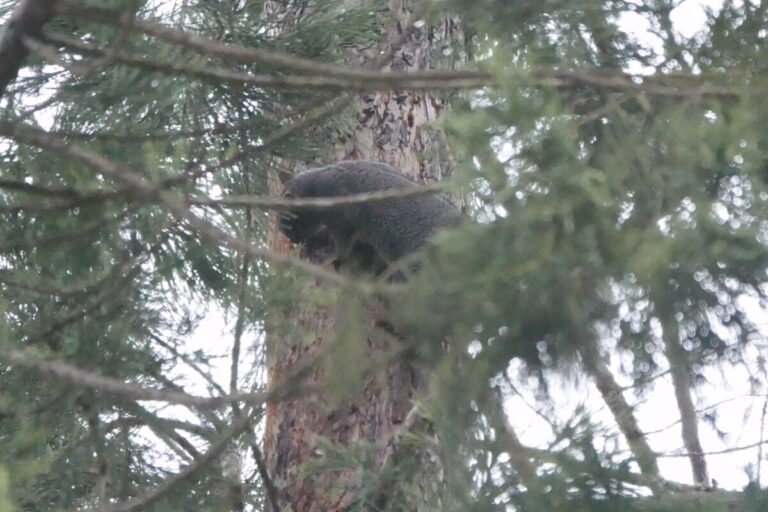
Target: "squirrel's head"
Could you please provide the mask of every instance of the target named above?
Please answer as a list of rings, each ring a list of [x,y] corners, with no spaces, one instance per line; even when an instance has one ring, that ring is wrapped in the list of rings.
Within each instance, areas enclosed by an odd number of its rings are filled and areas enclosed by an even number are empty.
[[[287,210],[279,215],[279,228],[293,243],[306,242],[323,234],[325,226],[325,211],[295,208]],[[283,187],[282,198],[305,198],[328,197],[342,194],[335,190],[339,188],[334,186],[335,176],[330,173],[328,168],[319,168],[302,172],[286,182]]]

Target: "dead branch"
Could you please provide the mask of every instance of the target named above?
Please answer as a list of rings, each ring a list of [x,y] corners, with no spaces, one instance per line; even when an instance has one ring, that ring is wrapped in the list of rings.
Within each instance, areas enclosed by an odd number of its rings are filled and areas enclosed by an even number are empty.
[[[669,360],[673,386],[680,415],[681,423],[681,432],[684,444],[688,453],[693,474],[694,482],[706,488],[710,486],[706,461],[699,437],[696,412],[691,395],[691,380],[686,361],[685,353],[679,343],[678,339],[679,333],[675,318],[662,318],[663,338],[666,350],[666,356]]]
[[[662,453],[656,454],[662,458],[682,458],[680,457],[690,458],[695,456],[703,458],[704,456],[725,454],[757,448],[764,446],[768,441],[764,440],[761,440],[756,442],[744,445],[714,451],[686,452]]]
[[[757,460],[756,464],[757,468],[757,474],[756,481],[759,482],[761,481],[761,469],[763,457],[763,446],[765,430],[765,426],[766,414],[768,407],[768,397],[764,400],[761,412],[760,435],[760,445],[758,449]]]
[[[180,434],[177,430],[181,430],[191,433],[193,428],[199,432],[204,430],[202,427],[176,420],[168,420],[160,418],[136,402],[130,402],[127,404],[121,404],[121,408],[126,408],[139,417],[121,418],[115,421],[126,421],[133,420],[135,424],[147,426],[150,429],[172,450],[181,458],[185,460],[196,459],[200,457],[200,452],[186,437]],[[215,438],[216,431],[208,431],[207,435],[195,434],[209,441]],[[109,426],[113,426],[110,422]]]
[[[234,438],[241,434],[250,427],[255,413],[236,419],[233,423],[209,449],[209,450],[177,474],[169,478],[149,492],[141,496],[136,497],[110,507],[103,507],[96,510],[100,512],[127,512],[146,509],[152,504],[183,482],[193,477],[215,459],[224,452]]]
[[[363,203],[373,203],[396,199],[408,198],[437,193],[445,187],[441,185],[428,185],[404,189],[391,189],[373,192],[352,194],[345,196],[324,197],[316,198],[281,198],[265,196],[250,196],[244,195],[224,197],[220,199],[202,198],[194,198],[187,201],[189,205],[206,206],[249,207],[260,207],[275,210],[319,210]]]
[[[661,479],[656,459],[656,455],[648,444],[645,436],[638,424],[632,408],[623,396],[622,389],[617,383],[606,362],[593,341],[585,341],[580,352],[582,361],[586,370],[593,379],[606,404],[612,413],[634,456],[644,476],[655,494],[659,493],[661,489],[660,485]]]
[[[753,398],[766,397],[765,394],[746,393],[735,396],[716,401],[716,402],[697,408],[695,412],[696,412],[697,417],[707,410],[716,408],[723,404],[737,400],[751,397]],[[679,418],[661,427],[654,430],[645,431],[646,436],[657,434],[665,431],[673,427],[681,422]],[[664,375],[672,372],[666,371],[660,375]]]
[[[494,85],[500,77],[484,71],[431,71],[409,72],[378,71],[320,63],[314,65],[325,68],[313,75],[255,74],[208,66],[204,67],[152,60],[144,56],[115,50],[105,50],[93,45],[55,35],[47,35],[46,39],[78,52],[169,75],[181,75],[214,83],[227,82],[260,87],[314,89],[351,90],[364,91],[386,89],[430,90],[435,89],[475,89]],[[669,97],[688,97],[709,96],[729,98],[739,97],[739,93],[731,88],[710,85],[693,75],[676,77],[662,75],[652,76],[632,75],[618,71],[607,71],[600,69],[578,69],[574,70],[533,70],[530,74],[523,72],[507,78],[536,87],[550,87],[560,89],[570,89],[587,86],[607,90],[640,92],[651,95]],[[664,84],[660,81],[674,78],[687,80],[679,85]],[[51,51],[41,52],[44,55],[50,55]]]

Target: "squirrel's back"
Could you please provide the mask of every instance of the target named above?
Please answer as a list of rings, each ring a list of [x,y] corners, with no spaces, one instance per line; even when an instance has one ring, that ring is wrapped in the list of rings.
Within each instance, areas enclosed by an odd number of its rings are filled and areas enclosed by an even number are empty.
[[[456,207],[435,193],[401,198],[395,198],[345,205],[318,210],[298,210],[281,215],[280,228],[293,242],[308,243],[314,236],[330,236],[337,254],[350,250],[353,244],[368,244],[380,259],[388,264],[418,250],[439,227],[458,223],[462,216]],[[417,183],[404,176],[387,164],[367,161],[343,161],[331,165],[305,171],[285,183],[283,195],[287,197],[307,198],[332,197],[387,190],[419,187]]]

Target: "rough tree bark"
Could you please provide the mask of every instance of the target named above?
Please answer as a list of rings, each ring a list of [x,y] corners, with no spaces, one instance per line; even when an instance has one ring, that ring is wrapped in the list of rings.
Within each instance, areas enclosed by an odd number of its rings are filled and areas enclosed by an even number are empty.
[[[390,455],[387,444],[406,420],[416,388],[416,380],[410,367],[403,361],[388,366],[384,378],[366,379],[360,399],[331,404],[321,396],[304,397],[268,405],[264,445],[266,465],[283,502],[296,512],[332,511],[341,510],[355,500],[356,476],[354,471],[340,471],[307,477],[301,475],[301,466],[316,456],[319,438],[325,438],[334,443],[347,444],[362,439],[376,444],[375,464],[381,465]],[[441,147],[440,135],[424,128],[424,124],[440,115],[444,102],[439,97],[424,93],[387,90],[359,95],[356,104],[358,124],[348,133],[340,134],[338,145],[330,148],[323,163],[346,159],[365,159],[386,162],[421,182],[429,182],[447,175],[445,155],[432,149]],[[448,20],[440,27],[414,26],[414,2],[406,0],[390,0],[387,5],[390,24],[381,28],[387,42],[374,53],[356,52],[349,55],[349,62],[370,67],[386,67],[400,70],[429,69],[436,45],[448,43],[454,30],[453,22]],[[275,382],[322,348],[337,327],[339,319],[336,310],[316,309],[295,311],[291,320],[294,330],[312,333],[307,340],[295,335],[280,337],[272,333],[268,341],[269,381]],[[289,26],[300,14],[304,2],[292,9],[284,2],[275,2],[273,13],[280,12],[283,26]],[[272,250],[289,250],[289,242],[276,231],[271,241]],[[384,340],[360,339],[368,352],[383,351]],[[306,378],[321,385],[325,376],[318,370]],[[389,62],[380,62],[381,48]],[[272,187],[277,191],[281,185],[275,181]]]

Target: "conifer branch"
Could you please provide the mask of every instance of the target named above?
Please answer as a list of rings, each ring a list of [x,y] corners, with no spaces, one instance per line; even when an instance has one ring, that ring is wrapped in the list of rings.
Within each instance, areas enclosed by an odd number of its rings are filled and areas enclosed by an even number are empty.
[[[245,402],[256,405],[262,404],[268,399],[274,399],[275,392],[237,393],[211,397],[198,396],[180,392],[140,386],[126,383],[122,381],[85,370],[61,361],[42,359],[17,350],[11,350],[3,357],[14,365],[32,367],[44,374],[70,382],[75,385],[91,388],[107,393],[124,397],[132,400],[147,401],[158,401],[189,406],[210,408],[233,402]]]
[[[63,243],[75,243],[96,233],[111,222],[119,220],[126,217],[129,212],[125,210],[110,218],[101,218],[81,224],[77,229],[73,230],[62,231],[51,235],[38,237],[25,236],[18,240],[14,240],[0,241],[0,252],[13,251],[23,249],[27,249],[43,247]]]
[[[205,239],[228,247],[239,252],[249,253],[253,257],[266,260],[277,266],[295,269],[329,283],[338,285],[352,284],[365,293],[372,291],[370,286],[360,281],[352,281],[337,273],[288,255],[261,248],[230,235],[212,223],[196,216],[190,210],[181,196],[163,190],[158,184],[150,182],[137,172],[115,163],[98,154],[77,145],[53,137],[42,131],[17,126],[7,121],[0,121],[0,134],[30,144],[70,157],[103,175],[114,179],[129,187],[141,198],[162,204],[178,218],[184,220],[196,229]]]
[[[221,80],[259,86],[361,90],[402,89],[416,90],[431,89],[471,89],[492,86],[499,80],[513,80],[536,87],[549,87],[559,89],[571,89],[586,86],[607,90],[626,91],[671,98],[699,97],[738,98],[742,94],[733,88],[710,85],[704,77],[691,75],[632,75],[621,71],[590,68],[567,70],[548,69],[522,70],[519,76],[501,76],[485,70],[431,70],[407,72],[374,70],[322,62],[276,51],[246,47],[219,41],[165,26],[161,24],[137,19],[129,13],[94,7],[85,7],[63,0],[56,11],[64,15],[93,20],[128,30],[134,30],[192,50],[204,55],[250,64],[254,63],[293,70],[299,75],[253,75],[220,68],[205,67],[195,68],[175,63],[163,63],[113,50],[107,51],[60,36],[48,35],[48,39],[85,51],[97,52],[101,55],[123,60],[127,63],[170,74],[178,73],[214,81]]]

